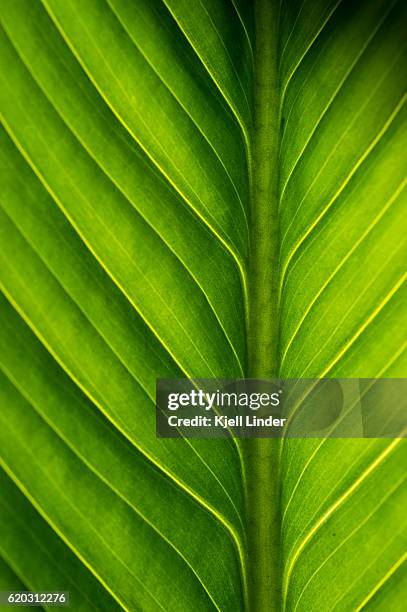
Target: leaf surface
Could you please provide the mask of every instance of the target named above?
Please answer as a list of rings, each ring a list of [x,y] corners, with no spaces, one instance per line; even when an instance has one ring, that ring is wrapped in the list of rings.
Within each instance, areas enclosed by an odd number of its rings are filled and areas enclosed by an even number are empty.
[[[403,3],[374,0],[355,2],[213,0],[206,2],[175,0],[3,0],[1,8],[1,202],[1,412],[0,581],[12,589],[70,590],[74,609],[181,610],[318,610],[401,609],[406,594],[405,445],[399,440],[296,440],[248,442],[237,440],[163,440],[155,437],[155,379],[161,377],[348,377],[405,377],[407,357],[399,334],[405,320],[405,182],[401,159],[406,147],[404,92],[406,10]]]

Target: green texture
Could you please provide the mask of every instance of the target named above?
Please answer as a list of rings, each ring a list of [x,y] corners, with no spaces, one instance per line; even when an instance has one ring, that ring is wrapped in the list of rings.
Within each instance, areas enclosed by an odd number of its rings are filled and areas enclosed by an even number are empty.
[[[0,589],[70,591],[72,610],[314,612],[405,609],[407,528],[406,445],[400,440],[165,440],[155,438],[155,382],[157,377],[406,377],[406,199],[403,157],[407,148],[405,97],[406,75],[406,3],[376,0],[0,0],[0,58],[1,159],[0,192]]]

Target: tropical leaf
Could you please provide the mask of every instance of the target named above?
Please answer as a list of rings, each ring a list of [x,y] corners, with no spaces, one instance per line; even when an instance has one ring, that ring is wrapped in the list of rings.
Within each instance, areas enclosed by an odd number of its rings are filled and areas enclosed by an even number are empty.
[[[160,377],[403,377],[407,366],[401,330],[405,321],[405,188],[402,158],[406,145],[404,94],[406,7],[401,1],[262,0],[1,0],[1,211],[1,412],[0,581],[2,589],[70,591],[73,610],[305,610],[404,609],[407,586],[405,570],[406,528],[405,445],[399,440],[158,440],[155,434],[155,380]]]

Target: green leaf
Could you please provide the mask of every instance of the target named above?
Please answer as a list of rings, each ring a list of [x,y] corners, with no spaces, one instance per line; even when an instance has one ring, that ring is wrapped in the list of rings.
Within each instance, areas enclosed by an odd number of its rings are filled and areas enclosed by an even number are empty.
[[[271,0],[3,0],[0,9],[1,114],[0,241],[1,330],[0,497],[0,582],[3,590],[69,590],[73,610],[281,610],[403,610],[407,589],[405,568],[406,530],[405,444],[400,440],[163,440],[155,435],[155,379],[161,377],[404,377],[407,371],[405,330],[406,195],[402,159],[406,146],[404,93],[406,8],[401,1]]]

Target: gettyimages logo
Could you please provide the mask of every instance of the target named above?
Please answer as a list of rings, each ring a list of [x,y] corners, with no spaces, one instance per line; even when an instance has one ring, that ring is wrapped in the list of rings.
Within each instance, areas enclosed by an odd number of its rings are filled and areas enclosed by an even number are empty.
[[[275,407],[280,405],[280,396],[282,390],[270,393],[242,392],[230,392],[217,390],[211,393],[200,389],[192,389],[191,391],[178,393],[175,392],[168,395],[168,401],[167,405],[169,410],[177,410],[182,406],[197,406],[201,407],[205,410],[210,410],[216,407],[226,407],[237,406],[246,407],[252,410],[257,410],[265,406],[271,406]]]

